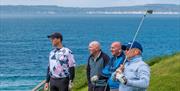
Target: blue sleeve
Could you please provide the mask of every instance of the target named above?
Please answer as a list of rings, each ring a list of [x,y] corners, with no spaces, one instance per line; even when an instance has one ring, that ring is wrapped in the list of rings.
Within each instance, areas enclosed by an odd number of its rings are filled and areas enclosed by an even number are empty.
[[[106,77],[110,77],[111,75],[111,73],[109,69],[110,69],[110,65],[109,64],[105,66],[105,67],[102,71],[102,75]]]
[[[110,77],[112,73],[111,74],[110,68],[112,63],[110,62],[112,62],[112,58],[111,58],[107,65],[106,65],[102,71],[102,75],[105,77],[109,77],[108,78]]]

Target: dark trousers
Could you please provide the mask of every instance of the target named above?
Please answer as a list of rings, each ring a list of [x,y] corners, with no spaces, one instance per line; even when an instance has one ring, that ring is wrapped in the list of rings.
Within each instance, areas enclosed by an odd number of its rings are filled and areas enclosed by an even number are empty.
[[[106,91],[110,91],[109,86],[98,86],[88,85],[88,91]],[[105,90],[105,89],[106,89],[107,90]]]
[[[70,78],[60,78],[56,79],[52,78],[50,80],[50,91],[68,91],[69,79]]]

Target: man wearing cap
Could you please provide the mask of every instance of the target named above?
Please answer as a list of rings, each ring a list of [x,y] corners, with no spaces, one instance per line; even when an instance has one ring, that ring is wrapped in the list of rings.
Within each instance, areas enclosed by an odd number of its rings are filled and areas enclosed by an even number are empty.
[[[106,87],[107,82],[107,78],[102,75],[102,70],[106,65],[109,61],[109,56],[103,52],[102,51],[100,45],[101,44],[97,41],[91,41],[93,42],[89,43],[89,49],[90,55],[88,59],[87,69],[87,73],[88,87],[88,91],[109,91],[109,88]]]
[[[143,63],[142,56],[143,49],[141,45],[141,44],[135,41],[132,46],[130,50],[130,47],[132,43],[133,42],[129,42],[126,46],[125,45],[126,49],[125,53],[128,60],[127,61],[124,66],[121,66],[116,72],[115,78],[120,82],[122,83],[119,88],[119,91],[146,91],[146,89],[147,89],[149,85],[150,75],[150,69],[148,65],[144,62]]]
[[[49,88],[48,84],[50,81],[50,91],[69,91],[67,90],[71,89],[73,80],[75,75],[75,60],[71,50],[65,47],[63,47],[62,42],[63,38],[61,34],[57,32],[56,32],[52,34],[47,37],[51,39],[52,44],[55,48],[50,52],[49,57],[49,63],[48,67],[46,83],[44,88],[46,91],[48,87]]]

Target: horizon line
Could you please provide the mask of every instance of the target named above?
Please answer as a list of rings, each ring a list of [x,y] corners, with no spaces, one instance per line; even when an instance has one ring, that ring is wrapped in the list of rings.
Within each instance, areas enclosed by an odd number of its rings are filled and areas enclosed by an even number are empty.
[[[4,4],[0,4],[0,6],[51,6],[58,7],[71,8],[104,8],[117,7],[127,7],[140,6],[153,5],[175,5],[179,6],[180,4],[161,4],[155,3],[157,4],[147,4],[133,5],[119,6],[111,6],[97,7],[81,7],[75,6],[77,7],[73,6],[66,6],[52,5],[42,5],[44,4],[36,5],[23,5],[19,4],[21,5],[16,5]]]

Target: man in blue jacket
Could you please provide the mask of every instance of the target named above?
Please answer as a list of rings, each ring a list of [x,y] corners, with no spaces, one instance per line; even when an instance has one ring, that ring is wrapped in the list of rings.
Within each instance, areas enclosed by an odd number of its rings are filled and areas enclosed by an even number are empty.
[[[113,56],[108,64],[103,70],[102,72],[104,76],[108,77],[108,85],[110,89],[110,91],[118,91],[119,87],[119,82],[117,80],[113,80],[112,77],[113,74],[112,73],[116,71],[116,69],[120,67],[120,66],[123,62],[123,61],[125,58],[125,56],[122,50],[121,49],[121,43],[119,42],[113,42],[111,45],[111,49],[110,49]]]
[[[133,44],[131,49],[129,49],[132,43],[133,42],[129,42],[126,46],[126,50],[125,53],[128,60],[127,61],[124,66],[125,67],[121,66],[120,69],[119,67],[116,73],[115,78],[119,80],[121,83],[120,88],[119,86],[119,91],[146,91],[146,89],[147,89],[149,85],[150,75],[150,69],[148,65],[144,62],[143,63],[142,56],[143,49],[141,45],[141,44],[135,41]]]

